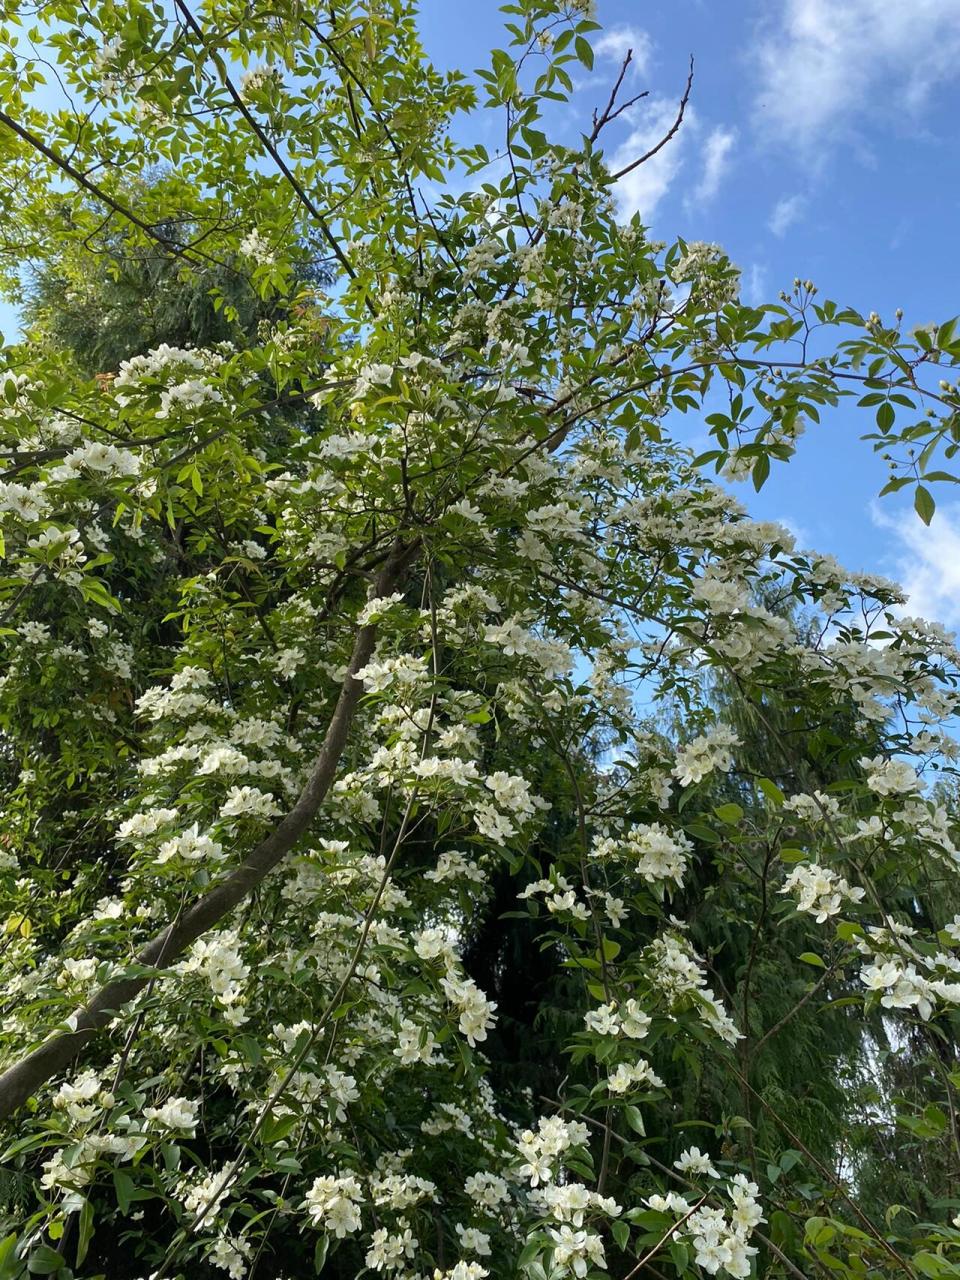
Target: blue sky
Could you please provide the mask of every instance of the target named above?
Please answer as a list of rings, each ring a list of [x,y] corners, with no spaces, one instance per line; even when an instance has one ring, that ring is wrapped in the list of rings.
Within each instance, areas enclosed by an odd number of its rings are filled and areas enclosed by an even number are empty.
[[[677,140],[634,174],[620,195],[626,208],[637,208],[658,237],[712,240],[721,243],[743,272],[745,295],[751,301],[772,300],[798,276],[815,281],[822,296],[888,317],[902,306],[908,327],[960,313],[960,132],[960,0],[597,0],[597,16],[603,27],[594,74],[581,74],[570,128],[588,121],[593,105],[602,104],[627,46],[634,49],[633,93],[648,88],[651,95],[612,127],[606,149],[632,159],[662,135],[675,113],[691,53],[697,59],[691,111]],[[858,434],[873,425],[852,408],[841,408],[809,428],[792,463],[777,468],[759,496],[746,484],[734,490],[756,515],[788,523],[804,545],[833,553],[851,570],[872,570],[901,580],[912,594],[909,610],[960,627],[960,506],[943,486],[936,494],[940,507],[929,530],[894,496],[876,502],[886,468]],[[502,17],[494,0],[422,0],[423,31],[428,50],[438,64],[467,70],[486,63],[489,48],[502,43]]]

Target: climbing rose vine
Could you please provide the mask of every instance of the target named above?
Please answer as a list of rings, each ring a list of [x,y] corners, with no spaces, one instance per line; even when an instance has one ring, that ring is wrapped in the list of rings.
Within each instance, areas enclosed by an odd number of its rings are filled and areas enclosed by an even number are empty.
[[[960,435],[953,324],[918,330],[835,306],[801,280],[768,307],[743,303],[736,269],[716,245],[655,242],[638,218],[620,219],[604,144],[631,103],[628,65],[567,143],[555,139],[598,26],[586,0],[526,0],[504,7],[507,42],[474,77],[436,71],[422,53],[409,0],[343,0],[328,6],[58,1],[4,14],[1,124],[7,289],[25,288],[14,259],[58,279],[59,295],[2,354],[0,425],[0,710],[2,939],[0,1275],[116,1278],[382,1276],[400,1279],[958,1275],[956,1069],[960,911],[952,783],[959,652],[941,627],[905,615],[897,586],[798,547],[784,527],[751,519],[721,482],[751,477],[757,487],[848,399],[925,521]],[[162,289],[205,299],[226,337],[133,343],[91,369],[55,326],[72,307],[106,333],[106,291],[162,261]],[[867,1196],[866,1150],[899,1106],[888,1091],[855,1114],[841,1102],[879,1059],[882,1036],[930,1064],[891,1150],[928,1140],[936,1207],[927,1215]],[[836,1112],[802,1121],[800,1089],[769,1086],[800,1055],[799,1027],[818,1044],[811,1088],[834,1072]],[[128,326],[159,314],[160,282],[122,314]],[[238,289],[261,310],[244,328]],[[850,1047],[844,1077],[830,1037]],[[696,459],[683,439],[709,433]]]

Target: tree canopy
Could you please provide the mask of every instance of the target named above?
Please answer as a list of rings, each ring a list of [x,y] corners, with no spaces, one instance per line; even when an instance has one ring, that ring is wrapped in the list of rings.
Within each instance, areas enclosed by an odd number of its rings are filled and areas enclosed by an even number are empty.
[[[422,52],[412,0],[344,0],[327,6],[58,1],[6,11],[0,39],[3,272],[9,294],[26,300],[24,335],[3,350],[0,374],[0,767],[1,773],[0,1280],[359,1277],[442,1280],[680,1277],[947,1277],[960,1274],[959,901],[955,723],[960,653],[942,626],[906,615],[898,586],[797,546],[787,529],[751,518],[722,482],[748,476],[757,488],[843,400],[862,407],[866,443],[889,456],[888,492],[908,490],[926,523],[960,442],[959,338],[953,321],[918,330],[829,301],[804,280],[766,306],[745,304],[736,268],[716,244],[656,241],[638,217],[619,218],[605,139],[630,102],[622,72],[571,145],[555,129],[598,28],[589,0],[521,0],[504,6],[504,44],[474,76],[437,71]],[[697,458],[682,442],[692,420],[711,438]],[[481,146],[483,112],[498,121],[499,151]]]

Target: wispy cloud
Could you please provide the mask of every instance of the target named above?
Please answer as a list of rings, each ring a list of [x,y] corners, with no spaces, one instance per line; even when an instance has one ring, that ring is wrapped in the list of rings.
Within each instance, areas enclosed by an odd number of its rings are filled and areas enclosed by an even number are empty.
[[[806,526],[798,522],[791,517],[782,515],[776,518],[776,523],[784,527],[793,537],[799,547],[805,547],[810,545],[811,541],[811,536]]]
[[[634,169],[616,184],[615,192],[621,216],[628,217],[637,212],[648,221],[680,172],[684,162],[691,135],[697,125],[694,114],[688,106],[683,126],[674,138],[650,159]],[[615,172],[630,164],[657,144],[667,133],[676,120],[677,104],[675,100],[664,98],[648,98],[627,112],[632,126],[629,135],[609,158],[610,169]]]
[[[685,202],[687,208],[694,208],[699,204],[706,204],[715,196],[730,166],[731,157],[737,138],[737,130],[718,126],[710,131],[703,144],[701,156],[702,160],[702,170],[699,182]]]
[[[795,194],[780,199],[775,206],[769,219],[768,226],[771,232],[778,237],[783,236],[790,226],[799,220],[805,207],[805,198],[799,194]]]
[[[763,302],[767,301],[767,271],[765,266],[754,262],[743,275],[743,296],[748,305],[756,306]]]
[[[960,629],[960,504],[948,503],[938,507],[930,526],[924,526],[912,510],[889,511],[875,503],[871,510],[874,524],[893,535],[889,556],[892,570],[908,595],[907,612],[942,624],[952,629]]]
[[[908,3],[880,0],[787,0],[771,9],[778,16],[767,24],[755,51],[760,75],[758,101],[763,128],[811,149],[855,132],[865,117],[883,109],[914,113],[924,106],[938,83],[955,76],[960,52],[960,0],[912,0]]]
[[[629,26],[617,26],[605,31],[594,41],[593,46],[596,57],[622,63],[628,51],[632,51],[631,67],[634,74],[646,72],[649,68],[653,45],[650,36],[643,30]]]

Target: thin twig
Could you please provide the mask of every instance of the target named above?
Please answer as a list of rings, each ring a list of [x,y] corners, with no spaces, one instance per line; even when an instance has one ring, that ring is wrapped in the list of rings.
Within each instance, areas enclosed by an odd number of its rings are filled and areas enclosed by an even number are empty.
[[[685,88],[681,98],[677,115],[671,127],[661,140],[645,153],[612,175],[611,179],[614,183],[649,160],[661,150],[676,135],[682,124],[692,88],[694,69],[694,59],[691,54],[688,75]]]

